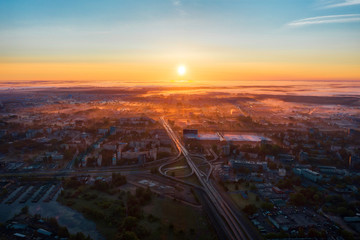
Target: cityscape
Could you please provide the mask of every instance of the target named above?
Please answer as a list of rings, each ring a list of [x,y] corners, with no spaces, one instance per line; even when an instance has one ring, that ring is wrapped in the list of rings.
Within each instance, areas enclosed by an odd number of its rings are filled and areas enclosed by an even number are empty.
[[[142,4],[128,1],[70,1],[0,1],[0,239],[75,240],[200,239],[294,239],[303,240],[318,239],[341,240],[360,239],[360,0],[294,1],[290,4],[283,1],[187,1],[183,0],[151,1]]]

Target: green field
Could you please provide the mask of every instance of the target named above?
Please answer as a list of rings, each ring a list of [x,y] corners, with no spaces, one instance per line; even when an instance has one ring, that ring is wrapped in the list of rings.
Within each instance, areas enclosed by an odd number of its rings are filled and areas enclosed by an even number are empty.
[[[167,171],[167,175],[169,176],[173,176],[178,177],[185,176],[191,173],[191,170],[188,168],[184,168],[182,169],[175,169]]]
[[[191,158],[193,162],[197,165],[204,164],[206,161],[204,159],[197,157],[193,157]]]
[[[189,177],[181,179],[188,182],[189,182],[193,184],[199,185],[199,186],[201,185],[198,179],[195,174],[194,174]]]
[[[202,210],[167,198],[152,194],[151,201],[137,207],[140,211],[139,224],[148,231],[147,237],[143,237],[140,239],[216,239],[216,235],[213,230]],[[119,228],[127,214],[127,210],[130,205],[126,206],[126,191],[130,191],[134,196],[136,187],[130,184],[126,184],[118,188],[112,188],[107,191],[99,191],[94,189],[89,186],[83,185],[76,188],[65,188],[58,198],[57,201],[74,209],[81,213],[87,218],[95,222],[98,231],[107,239],[118,239],[119,233]]]
[[[189,206],[183,204],[167,198],[155,197],[150,204],[144,207],[144,213],[147,215],[151,214],[156,217],[160,219],[160,226],[165,227],[164,231],[160,232],[160,239],[217,239],[215,232],[214,232],[202,210]],[[155,232],[159,229],[159,224],[146,223],[145,225],[151,228]],[[173,226],[173,230],[169,230],[172,228],[168,226]]]
[[[164,169],[169,168],[181,166],[187,166],[187,163],[184,157],[182,157],[176,162],[165,166]]]
[[[90,189],[86,187],[81,187],[77,190],[69,189],[64,190],[64,195],[59,195],[57,201],[74,209],[84,214],[86,218],[90,219],[96,223],[97,229],[106,239],[114,239],[118,229],[114,226],[109,227],[103,219],[99,218],[95,218],[91,216],[84,213],[84,208],[93,209],[93,210],[102,212],[106,216],[111,215],[114,207],[123,203],[119,199],[118,201],[116,195],[110,195],[106,193]],[[65,198],[66,194],[69,196],[75,194],[79,189],[82,193],[78,197],[72,198]],[[91,200],[86,199],[85,196],[89,196],[93,194],[99,197],[95,199]]]
[[[206,174],[208,174],[210,169],[210,166],[208,165],[204,165],[197,168]]]
[[[250,192],[250,187],[246,187],[244,183],[238,185],[238,190],[237,190],[236,189],[236,184],[234,183],[227,183],[225,184],[229,190],[229,192],[228,194],[232,199],[237,206],[241,209],[243,209],[246,205],[250,204],[254,204],[256,207],[260,208],[260,207],[263,202],[264,201],[258,200],[260,201],[256,201],[256,194],[252,192]],[[248,199],[244,199],[240,193],[229,193],[235,191],[239,191],[239,190],[246,191],[247,191]]]

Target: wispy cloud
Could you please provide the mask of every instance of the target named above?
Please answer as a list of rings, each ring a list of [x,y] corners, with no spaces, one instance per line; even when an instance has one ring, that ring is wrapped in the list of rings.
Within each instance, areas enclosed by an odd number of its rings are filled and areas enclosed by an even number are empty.
[[[329,3],[325,5],[325,8],[330,8],[343,7],[356,5],[360,5],[360,0],[340,0],[342,1],[337,1],[333,2],[335,1],[327,2]]]
[[[177,7],[183,6],[182,5],[182,4],[180,0],[174,0],[172,1],[174,6]]]
[[[181,0],[172,0],[172,3],[173,5],[176,9],[180,15],[186,15],[186,13],[183,8],[183,5]]]
[[[320,24],[339,23],[341,23],[360,22],[360,14],[346,14],[342,15],[334,15],[322,16],[307,18],[294,21],[287,24],[288,26],[297,27],[305,26],[310,25]]]

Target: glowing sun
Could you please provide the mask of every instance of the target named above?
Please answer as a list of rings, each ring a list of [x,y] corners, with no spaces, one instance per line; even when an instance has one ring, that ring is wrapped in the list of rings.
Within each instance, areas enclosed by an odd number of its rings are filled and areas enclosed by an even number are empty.
[[[184,65],[180,65],[179,67],[178,65],[177,71],[180,76],[181,76],[185,75],[186,71],[186,67]]]

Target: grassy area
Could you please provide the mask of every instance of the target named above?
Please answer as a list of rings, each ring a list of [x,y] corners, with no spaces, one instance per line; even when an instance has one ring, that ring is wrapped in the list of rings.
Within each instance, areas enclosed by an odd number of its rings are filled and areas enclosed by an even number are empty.
[[[193,162],[197,165],[203,164],[207,161],[204,161],[204,159],[197,157],[193,157],[191,158]]]
[[[236,189],[236,184],[234,183],[227,183],[225,184],[229,191],[229,195],[240,209],[243,209],[246,205],[250,204],[254,204],[256,207],[260,208],[260,207],[263,202],[259,199],[260,200],[256,201],[256,194],[252,192],[250,192],[250,187],[245,186],[245,183],[239,184],[238,185],[238,189]],[[241,191],[239,190],[246,191],[247,191],[248,199],[244,199],[240,193],[232,193],[230,192],[237,191]]]
[[[127,216],[135,216],[138,221],[137,225],[139,228],[131,230],[144,235],[138,237],[141,239],[215,239],[216,235],[209,224],[202,210],[181,203],[170,199],[161,197],[153,193],[147,202],[141,202],[142,197],[137,195],[137,191],[135,187],[130,184],[126,184],[119,187],[110,188],[105,191],[97,190],[90,186],[82,185],[75,187],[66,187],[59,196],[57,201],[76,210],[95,223],[99,232],[107,239],[117,239],[118,236],[123,233],[122,227]],[[137,201],[137,206],[131,203]],[[125,192],[131,191],[130,195]]]
[[[181,166],[187,166],[187,163],[184,157],[181,157],[180,160],[177,161],[177,162],[167,165],[163,168],[166,168],[164,169],[169,168]]]
[[[208,165],[204,165],[199,167],[197,168],[206,174],[210,171],[210,166]]]
[[[106,239],[114,239],[117,233],[117,228],[113,226],[109,227],[107,223],[101,218],[92,217],[91,215],[84,213],[84,209],[91,209],[102,212],[106,216],[110,216],[114,208],[115,207],[122,204],[122,201],[117,199],[116,195],[110,195],[106,193],[93,190],[87,187],[81,187],[77,190],[71,189],[66,189],[63,194],[58,197],[57,201],[74,209],[84,214],[86,218],[88,218],[92,220],[96,223],[97,229]],[[73,198],[66,197],[68,196],[75,196],[78,192],[82,192],[77,197]],[[95,196],[92,200],[88,199],[88,196]]]
[[[187,175],[191,173],[191,170],[189,168],[185,168],[183,169],[179,169],[169,170],[167,173],[167,175],[171,176],[175,176],[175,177],[179,176],[183,176]]]
[[[208,221],[204,215],[201,209],[197,209],[193,207],[182,204],[166,198],[155,197],[152,201],[148,206],[144,207],[144,212],[148,215],[150,214],[160,219],[161,226],[163,231],[161,231],[160,236],[161,239],[216,239],[216,234],[209,225]],[[159,230],[159,224],[148,223],[147,226],[151,228],[154,233]]]
[[[200,186],[200,183],[198,179],[195,174],[191,175],[190,177],[184,178],[182,179],[185,181],[195,184]]]

